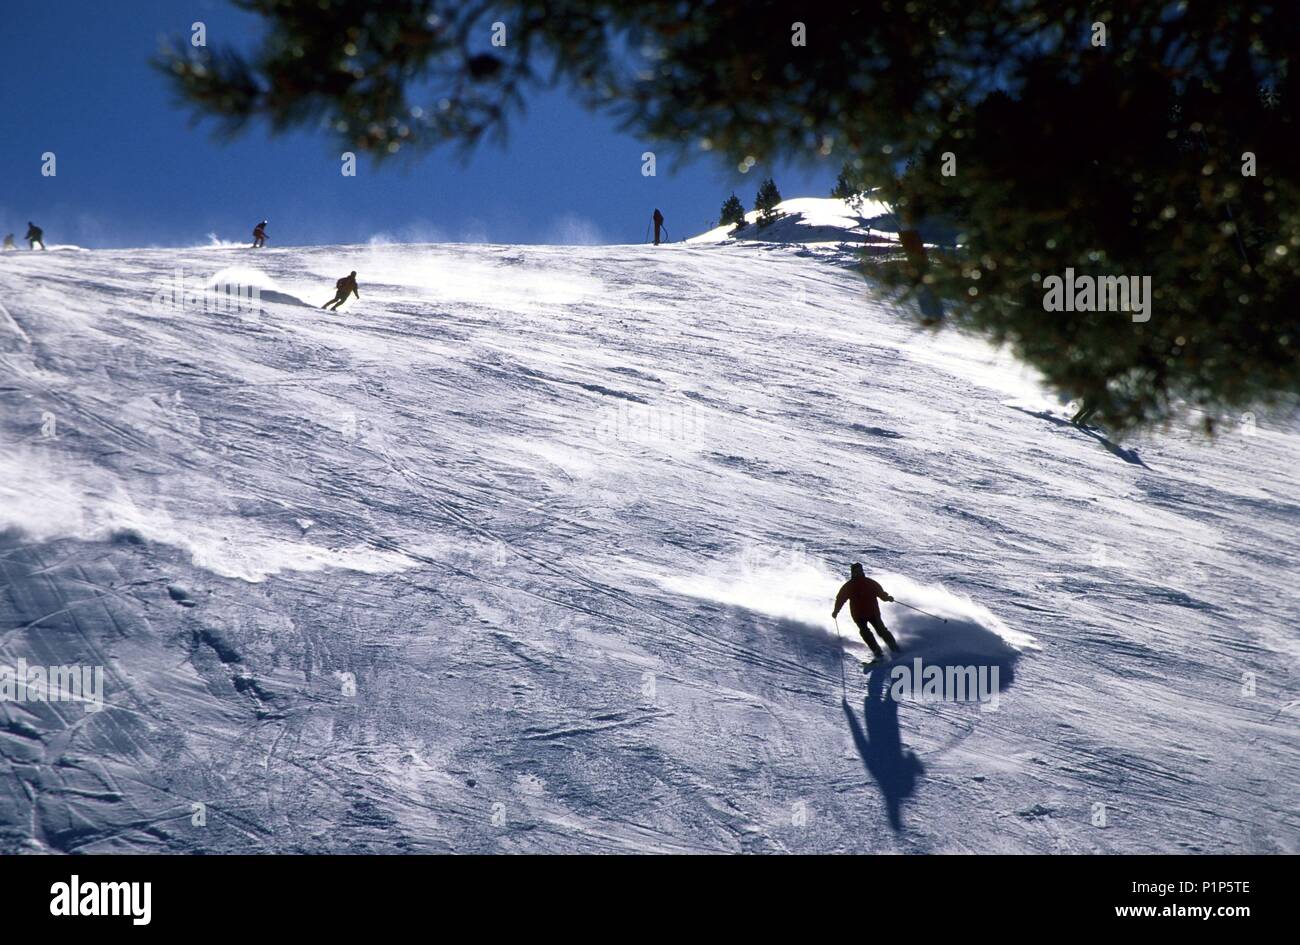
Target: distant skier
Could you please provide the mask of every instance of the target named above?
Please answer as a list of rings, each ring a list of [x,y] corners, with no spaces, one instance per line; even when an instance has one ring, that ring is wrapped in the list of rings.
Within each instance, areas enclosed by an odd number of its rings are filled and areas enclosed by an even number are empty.
[[[29,227],[25,238],[29,243],[30,247],[33,251],[38,243],[42,250],[46,250],[46,246],[43,242],[43,230],[29,220]]]
[[[849,604],[851,616],[859,628],[860,634],[874,654],[873,662],[883,660],[884,654],[868,627],[869,624],[896,655],[901,650],[895,639],[883,623],[877,600],[894,601],[893,597],[886,593],[880,584],[865,576],[861,562],[851,564],[851,579],[843,585],[836,597],[832,617],[836,617],[847,600]]]
[[[265,230],[268,221],[263,220],[254,228],[253,235],[254,240],[252,248],[264,248],[267,236]]]
[[[657,207],[653,214],[654,236],[654,245],[659,245],[661,241],[661,230],[663,230],[664,218],[660,211]]]
[[[358,300],[360,298],[356,279],[357,271],[353,271],[347,276],[336,281],[336,294],[335,298],[323,304],[323,309],[333,305],[332,311],[336,311],[348,298],[349,294],[355,294]]]
[[[10,233],[5,236],[3,244],[3,250],[7,251],[17,249],[15,241],[14,234]]]

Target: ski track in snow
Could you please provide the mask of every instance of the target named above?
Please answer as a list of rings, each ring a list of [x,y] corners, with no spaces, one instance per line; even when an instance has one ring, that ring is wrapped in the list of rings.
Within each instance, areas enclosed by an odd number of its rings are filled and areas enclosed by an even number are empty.
[[[867,289],[832,246],[676,245],[661,247],[409,246],[160,250],[7,255],[1,260],[0,665],[103,665],[106,706],[0,701],[0,850],[274,852],[1278,852],[1297,852],[1296,636],[1300,437],[1262,421],[1252,437],[1231,431],[1212,444],[1173,432],[1115,445],[1056,420],[1061,411],[1010,359],[958,334],[925,335]],[[838,639],[828,611],[850,560],[860,560],[899,598],[948,618],[947,624],[887,603],[884,616],[913,659],[992,662],[1002,670],[999,707],[884,700],[885,674],[858,671],[865,650],[844,613]],[[181,268],[191,287],[250,268],[263,275],[264,309],[255,315],[154,311],[150,299]],[[362,296],[334,315],[317,308],[346,271],[357,269]]]

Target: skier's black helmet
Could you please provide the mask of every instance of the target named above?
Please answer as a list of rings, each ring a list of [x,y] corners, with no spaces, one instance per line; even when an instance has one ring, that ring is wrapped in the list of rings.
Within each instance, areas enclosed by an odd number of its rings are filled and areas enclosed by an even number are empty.
[[[863,565],[859,562],[855,562],[851,564],[851,577],[863,577],[864,575]]]

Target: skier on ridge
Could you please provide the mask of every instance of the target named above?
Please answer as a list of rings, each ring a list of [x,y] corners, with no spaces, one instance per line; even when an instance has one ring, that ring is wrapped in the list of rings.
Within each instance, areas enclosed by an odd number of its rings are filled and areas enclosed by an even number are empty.
[[[252,248],[264,248],[267,237],[265,230],[268,221],[262,220],[255,228],[253,232],[254,241]]]
[[[30,221],[29,221],[27,234],[25,238],[29,243],[30,248],[34,250],[38,243],[42,250],[46,250],[46,246],[43,242],[43,230]]]
[[[879,583],[865,576],[862,564],[856,562],[851,565],[851,575],[849,581],[842,586],[836,597],[832,617],[836,618],[846,601],[850,604],[850,613],[858,627],[860,634],[874,654],[873,660],[863,664],[865,670],[871,663],[884,660],[884,654],[868,627],[873,627],[894,654],[900,653],[900,648],[881,618],[878,600],[890,601],[894,600]]]
[[[661,241],[661,230],[663,229],[664,217],[657,207],[653,213],[654,237],[654,245],[659,245]]]
[[[348,298],[349,294],[355,294],[359,301],[359,293],[356,279],[357,271],[352,271],[349,275],[341,278],[336,283],[336,294],[335,298],[323,304],[323,309],[333,305],[332,311],[336,311]]]

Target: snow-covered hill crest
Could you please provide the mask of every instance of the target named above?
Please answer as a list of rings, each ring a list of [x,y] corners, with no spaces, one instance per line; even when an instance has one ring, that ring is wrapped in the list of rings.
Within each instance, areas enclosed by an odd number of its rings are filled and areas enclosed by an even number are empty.
[[[830,244],[835,245],[896,244],[896,223],[888,205],[864,195],[863,199],[855,203],[837,198],[794,198],[783,201],[774,208],[775,221],[760,226],[758,210],[745,213],[745,226],[739,228],[734,224],[720,226],[688,239],[688,243],[696,245],[719,243],[726,241],[784,243],[807,245]]]

